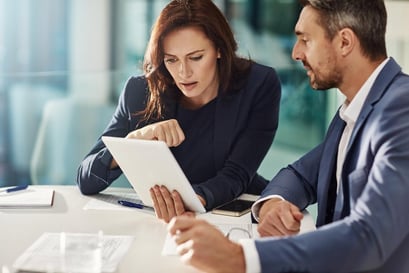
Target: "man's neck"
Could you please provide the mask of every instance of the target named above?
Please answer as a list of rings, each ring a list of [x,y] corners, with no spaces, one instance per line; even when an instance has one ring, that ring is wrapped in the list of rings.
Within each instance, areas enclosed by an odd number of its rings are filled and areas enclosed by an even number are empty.
[[[374,71],[387,57],[381,58],[375,61],[370,61],[367,59],[362,58],[358,61],[354,61],[345,67],[345,71],[342,84],[338,87],[341,92],[345,95],[346,98],[350,103],[360,89]]]

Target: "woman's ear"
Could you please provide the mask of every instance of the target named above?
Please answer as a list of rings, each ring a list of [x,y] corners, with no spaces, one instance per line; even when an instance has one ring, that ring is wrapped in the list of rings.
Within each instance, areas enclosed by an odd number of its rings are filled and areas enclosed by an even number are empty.
[[[221,57],[220,49],[218,49],[217,52],[217,59],[220,59]]]

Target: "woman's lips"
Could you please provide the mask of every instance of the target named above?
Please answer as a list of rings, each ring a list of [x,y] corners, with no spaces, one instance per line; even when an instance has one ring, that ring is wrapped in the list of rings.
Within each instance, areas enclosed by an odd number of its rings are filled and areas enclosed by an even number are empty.
[[[190,83],[181,83],[181,85],[185,88],[183,89],[190,90],[191,90],[195,88],[197,84],[197,82],[194,82]]]

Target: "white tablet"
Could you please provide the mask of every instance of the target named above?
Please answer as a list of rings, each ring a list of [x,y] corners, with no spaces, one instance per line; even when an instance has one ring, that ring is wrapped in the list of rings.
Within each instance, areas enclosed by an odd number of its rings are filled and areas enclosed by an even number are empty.
[[[165,142],[160,141],[148,140],[128,139],[117,137],[102,136],[102,140],[144,204],[153,207],[153,203],[149,191],[154,185],[165,185],[169,191],[177,190],[180,195],[187,209],[204,214],[205,209],[193,189],[191,185]]]

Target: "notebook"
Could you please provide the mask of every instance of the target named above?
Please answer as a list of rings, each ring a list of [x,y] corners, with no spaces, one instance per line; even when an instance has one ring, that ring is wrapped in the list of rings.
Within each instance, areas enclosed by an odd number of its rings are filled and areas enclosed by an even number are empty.
[[[0,208],[31,208],[44,207],[48,207],[52,206],[53,202],[54,193],[54,189],[49,188],[33,187],[29,186],[27,189],[9,193],[4,192],[0,193]]]
[[[103,136],[102,140],[144,204],[148,206],[154,206],[151,199],[149,189],[156,185],[165,185],[169,191],[176,190],[181,196],[186,208],[192,211],[204,213],[205,209],[199,199],[185,175],[167,145],[163,141],[148,140],[128,139],[116,137]]]

